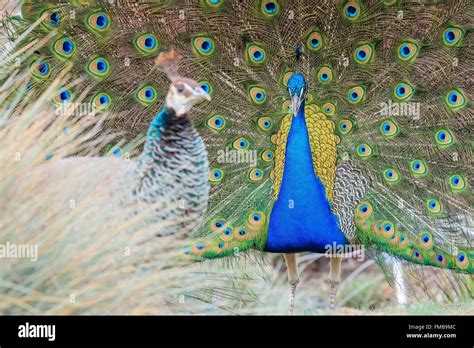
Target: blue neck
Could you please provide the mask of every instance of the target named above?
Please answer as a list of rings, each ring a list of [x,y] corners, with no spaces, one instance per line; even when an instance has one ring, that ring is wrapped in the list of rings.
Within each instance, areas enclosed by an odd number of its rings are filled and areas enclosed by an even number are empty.
[[[312,156],[305,119],[303,102],[296,117],[293,117],[291,126],[287,141],[283,176],[279,195],[271,213],[265,251],[286,253],[307,251],[320,252],[325,252],[327,245],[332,246],[334,242],[338,245],[346,244],[346,239],[338,227],[336,217],[332,214],[330,204],[326,196],[324,185],[316,175],[313,167]]]

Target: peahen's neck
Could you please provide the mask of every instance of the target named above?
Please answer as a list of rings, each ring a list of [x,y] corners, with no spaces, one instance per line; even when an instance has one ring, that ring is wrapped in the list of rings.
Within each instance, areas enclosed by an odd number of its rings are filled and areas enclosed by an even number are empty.
[[[209,171],[207,151],[204,143],[194,127],[188,115],[182,115],[178,117],[174,110],[164,107],[151,123],[147,134],[147,138],[143,153],[140,158],[137,166],[139,183],[136,191],[142,201],[154,203],[161,197],[167,197],[166,209],[175,210],[173,214],[179,220],[184,221],[189,218],[194,219],[197,224],[207,209],[207,202],[209,190]],[[193,224],[188,222],[187,228],[192,228]]]

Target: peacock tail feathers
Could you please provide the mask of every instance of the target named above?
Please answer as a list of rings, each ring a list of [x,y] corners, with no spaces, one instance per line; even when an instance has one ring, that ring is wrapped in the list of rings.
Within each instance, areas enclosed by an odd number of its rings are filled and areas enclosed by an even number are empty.
[[[183,258],[214,258],[253,248],[264,249],[271,210],[279,193],[284,168],[286,139],[293,120],[289,112],[288,80],[296,71],[304,75],[308,85],[306,117],[314,168],[324,185],[326,195],[343,233],[350,240],[414,263],[473,273],[472,182],[472,49],[473,8],[469,1],[420,2],[400,1],[277,1],[203,1],[115,2],[86,1],[37,3],[25,0],[23,7],[25,27],[39,18],[43,18],[27,40],[49,37],[49,48],[38,53],[36,59],[22,62],[31,65],[32,77],[31,95],[44,87],[67,66],[84,79],[84,84],[58,91],[59,101],[85,92],[95,109],[115,111],[109,125],[133,136],[143,131],[160,108],[167,86],[165,76],[154,68],[154,60],[159,52],[173,49],[183,54],[182,73],[197,79],[213,99],[194,108],[193,120],[204,140],[209,154],[211,194],[207,216],[194,244],[179,249]]]

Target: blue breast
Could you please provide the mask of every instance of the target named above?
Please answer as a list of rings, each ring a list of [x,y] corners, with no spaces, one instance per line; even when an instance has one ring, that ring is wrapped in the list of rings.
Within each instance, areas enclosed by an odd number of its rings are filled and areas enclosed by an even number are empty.
[[[329,202],[326,197],[325,188],[320,180],[315,174],[312,162],[312,158],[304,114],[304,103],[300,109],[297,117],[293,117],[287,143],[283,177],[279,195],[271,213],[265,250],[269,252],[287,253],[307,251],[325,253],[327,246],[347,245],[347,240],[338,227],[336,217],[332,214]]]

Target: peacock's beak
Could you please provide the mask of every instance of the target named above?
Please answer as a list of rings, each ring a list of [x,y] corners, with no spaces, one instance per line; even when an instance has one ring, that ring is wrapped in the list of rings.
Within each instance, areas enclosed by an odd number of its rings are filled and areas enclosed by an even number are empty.
[[[292,105],[291,107],[293,116],[297,116],[299,109],[301,105],[301,99],[299,96],[295,95],[293,95],[291,99]]]

